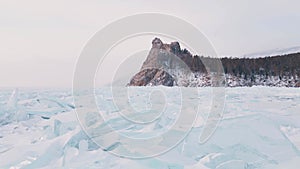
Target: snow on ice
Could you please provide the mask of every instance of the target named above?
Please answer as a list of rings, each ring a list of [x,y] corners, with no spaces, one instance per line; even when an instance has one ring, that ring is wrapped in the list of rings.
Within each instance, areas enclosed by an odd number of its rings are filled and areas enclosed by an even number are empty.
[[[0,97],[0,168],[7,169],[74,168],[121,169],[125,168],[138,169],[148,169],[152,168],[163,169],[257,169],[297,169],[300,165],[300,88],[259,87],[248,87],[226,88],[226,103],[223,118],[216,131],[210,139],[203,144],[198,143],[198,139],[209,110],[211,97],[211,87],[199,88],[199,94],[197,98],[189,98],[199,100],[200,114],[194,127],[186,138],[172,150],[162,155],[147,159],[139,160],[132,160],[115,156],[101,149],[83,132],[77,119],[72,100],[72,93],[67,90],[47,90],[43,89],[30,90],[26,89],[16,90],[2,89]],[[128,131],[133,129],[133,134],[152,131],[163,132],[165,127],[174,122],[176,114],[172,114],[172,108],[159,118],[163,118],[148,128],[143,128],[138,125],[121,123],[114,126],[116,130]],[[100,108],[108,111],[107,117],[111,120],[118,120],[113,114],[122,111],[115,107],[111,95],[107,89],[98,89],[96,97]],[[98,118],[99,114],[91,112],[86,120],[88,124],[93,124],[95,118]],[[147,108],[147,100],[140,99],[132,102],[137,105],[146,103]],[[175,99],[175,107],[179,105],[178,97],[169,93],[171,98]],[[113,149],[118,143],[111,143]]]

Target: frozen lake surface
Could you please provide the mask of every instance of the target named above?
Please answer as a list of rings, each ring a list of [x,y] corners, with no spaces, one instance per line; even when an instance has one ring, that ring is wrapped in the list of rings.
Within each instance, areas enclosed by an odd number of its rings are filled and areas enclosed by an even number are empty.
[[[177,118],[181,102],[192,102],[196,100],[199,106],[199,115],[191,131],[185,139],[165,154],[146,159],[134,160],[118,157],[108,152],[118,148],[120,142],[114,142],[104,151],[83,132],[76,114],[71,90],[25,89],[16,90],[4,89],[0,90],[0,168],[7,169],[63,168],[128,169],[218,169],[298,169],[300,165],[300,88],[252,87],[241,88],[225,88],[226,100],[222,119],[217,129],[209,140],[203,144],[199,143],[199,138],[211,105],[211,88],[200,88],[198,94],[191,93],[190,98],[183,100],[177,92],[170,92],[163,96],[170,100],[162,104],[166,105],[155,121],[146,127],[139,124],[122,123],[117,120],[122,117],[116,115],[123,111],[123,107],[116,107],[114,99],[107,89],[99,89],[95,92],[99,110],[104,119],[110,122],[113,129],[125,135],[137,137],[154,137],[168,131]],[[139,97],[132,97],[129,104],[139,111],[143,110],[161,103],[159,99],[150,101],[147,95],[143,95],[143,88],[139,88]],[[88,121],[92,123],[95,116],[91,115]],[[188,113],[189,110],[182,110],[181,113]],[[155,117],[155,113],[148,115]],[[189,108],[196,110],[195,106]]]

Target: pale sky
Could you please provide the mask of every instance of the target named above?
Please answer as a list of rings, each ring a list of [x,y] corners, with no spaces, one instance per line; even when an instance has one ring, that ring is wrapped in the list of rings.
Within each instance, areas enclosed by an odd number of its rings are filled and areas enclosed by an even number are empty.
[[[156,0],[114,1],[102,1],[92,0],[88,1],[70,0],[62,1],[58,0],[38,1],[28,0],[24,1],[8,0],[1,0],[0,6],[0,87],[71,87],[76,60],[87,41],[98,31],[106,25],[125,16],[147,12],[154,12],[172,15],[185,20],[197,27],[211,42],[220,56],[241,56],[248,53],[253,53],[278,48],[286,48],[300,46],[300,0],[230,0],[182,1],[170,0],[160,1]],[[150,46],[151,40],[150,38],[148,44],[143,44]]]

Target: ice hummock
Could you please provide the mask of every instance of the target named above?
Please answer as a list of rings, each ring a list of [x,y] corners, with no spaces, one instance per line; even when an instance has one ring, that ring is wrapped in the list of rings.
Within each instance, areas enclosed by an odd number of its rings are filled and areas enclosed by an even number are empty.
[[[226,103],[223,119],[215,133],[207,142],[200,144],[198,140],[210,106],[210,87],[200,88],[198,97],[202,112],[195,126],[183,142],[167,153],[153,158],[141,160],[132,160],[115,156],[103,150],[89,138],[81,128],[77,120],[76,114],[72,106],[72,96],[70,91],[54,90],[20,90],[12,95],[12,91],[1,91],[0,104],[0,117],[1,121],[0,132],[0,168],[8,169],[23,168],[98,168],[108,168],[117,169],[121,168],[144,169],[156,168],[161,169],[210,169],[214,168],[223,169],[238,169],[242,168],[251,169],[297,169],[300,164],[300,112],[300,90],[296,88],[254,87],[226,88]],[[99,89],[98,102],[105,109],[112,113],[120,111],[111,103],[112,97],[105,89]],[[120,124],[120,129],[132,129],[136,132],[144,132],[140,127],[127,124]],[[86,120],[93,126],[93,119],[98,118],[98,114],[91,113]],[[162,130],[153,126],[153,128],[147,128],[149,133],[155,129]],[[168,125],[167,121],[160,123],[161,127]],[[111,143],[112,149],[119,143]],[[170,115],[164,117],[168,119]]]

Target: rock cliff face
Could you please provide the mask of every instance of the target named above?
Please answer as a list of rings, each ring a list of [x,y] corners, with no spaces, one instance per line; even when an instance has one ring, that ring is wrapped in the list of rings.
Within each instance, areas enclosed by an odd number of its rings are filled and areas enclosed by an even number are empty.
[[[159,85],[170,86],[174,86],[175,84],[175,80],[170,74],[163,70],[159,69],[159,64],[165,61],[171,68],[171,64],[169,60],[168,55],[171,54],[171,48],[177,49],[178,47],[180,51],[180,48],[179,43],[174,43],[170,45],[168,44],[163,44],[163,43],[159,38],[155,38],[152,42],[152,47],[146,60],[143,64],[143,65],[139,73],[136,74],[131,80],[129,84],[131,86],[143,86],[152,85],[156,86]]]
[[[299,79],[300,75],[300,53],[290,54],[281,56],[257,58],[252,59],[248,58],[219,58],[221,59],[192,55],[189,51],[185,49],[182,50],[178,42],[173,42],[169,44],[164,44],[159,38],[155,38],[152,42],[152,47],[147,57],[140,70],[130,81],[128,85],[131,86],[155,86],[159,85],[170,86],[188,86],[193,87],[210,86],[213,84],[211,74],[212,70],[207,70],[202,62],[211,63],[217,60],[221,61],[223,67],[226,86],[232,87],[241,86],[251,86],[255,85],[272,86],[300,87],[300,83]],[[214,69],[213,65],[211,68]]]
[[[132,78],[129,84],[131,86],[145,86],[149,85],[154,86],[162,85],[167,86],[174,86],[175,81],[171,75],[162,70],[154,69],[146,69],[141,71]]]

